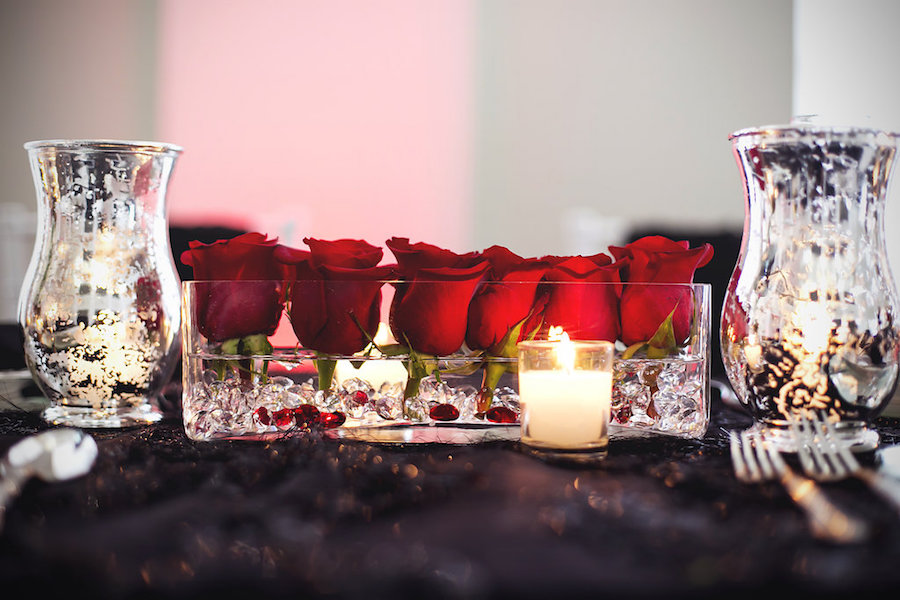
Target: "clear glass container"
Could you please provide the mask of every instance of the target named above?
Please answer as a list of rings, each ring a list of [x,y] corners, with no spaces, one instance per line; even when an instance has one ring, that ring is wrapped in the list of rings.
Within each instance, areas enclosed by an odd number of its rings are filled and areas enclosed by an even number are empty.
[[[380,295],[366,295],[352,292],[358,281],[188,281],[183,283],[183,420],[186,433],[192,440],[237,439],[257,440],[303,432],[321,425],[329,436],[385,443],[464,443],[520,439],[520,407],[517,352],[515,342],[503,352],[473,349],[459,339],[456,350],[444,355],[410,354],[390,331],[396,297],[408,294],[409,281],[379,281]],[[612,375],[609,440],[663,435],[692,439],[705,436],[710,418],[709,359],[711,286],[707,284],[625,284],[590,282],[541,282],[540,295],[572,290],[610,298],[609,312],[577,307],[566,327],[578,340],[577,323],[618,321],[618,295],[631,288],[652,298],[683,297],[688,331],[681,345],[667,356],[626,355],[626,346],[619,340]],[[347,346],[354,353],[322,352],[302,345],[292,329],[308,330],[305,324],[329,323],[327,340],[356,340],[364,327],[367,331],[360,344]],[[444,337],[451,323],[427,304],[417,320],[428,330],[426,337]],[[527,286],[529,282],[482,282],[477,293],[488,295]],[[370,298],[350,316],[343,297]],[[485,325],[464,309],[462,331]],[[435,297],[445,295],[452,282],[427,283]],[[227,324],[262,323],[258,336]],[[323,294],[296,294],[298,289],[323,285]],[[368,325],[354,315],[367,314]],[[411,385],[410,371],[420,375]],[[229,307],[218,299],[225,293]],[[324,303],[309,301],[313,298],[326,298]]]
[[[808,410],[822,411],[839,424],[848,442],[866,447],[877,444],[877,433],[867,427],[889,402],[898,377],[897,295],[886,252],[883,220],[886,192],[897,143],[897,135],[876,130],[799,124],[741,130],[730,136],[744,184],[746,211],[741,252],[726,293],[721,320],[721,348],[726,371],[739,400],[769,436],[779,440],[789,418]]]
[[[166,189],[180,148],[168,144],[96,140],[52,140],[26,143],[39,205],[35,249],[21,291],[18,314],[25,340],[25,359],[34,379],[51,403],[42,416],[51,423],[85,427],[123,427],[156,422],[162,416],[155,402],[177,365],[180,348],[180,284],[170,248],[166,208]]]

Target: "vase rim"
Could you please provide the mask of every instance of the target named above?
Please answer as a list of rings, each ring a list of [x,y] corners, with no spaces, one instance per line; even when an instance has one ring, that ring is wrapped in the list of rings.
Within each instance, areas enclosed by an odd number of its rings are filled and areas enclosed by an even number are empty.
[[[196,287],[203,284],[222,284],[257,285],[261,283],[279,283],[283,281],[310,283],[350,283],[354,284],[367,283],[376,283],[391,285],[409,286],[415,284],[452,284],[457,282],[453,280],[423,279],[416,280],[392,279],[361,280],[349,279],[314,279],[310,278],[292,279],[286,279],[188,279],[181,282],[183,287]],[[575,280],[544,280],[538,281],[520,280],[484,280],[479,283],[498,286],[546,284],[564,286],[644,286],[650,288],[687,287],[698,290],[705,289],[712,289],[712,284],[708,282],[680,282],[676,283],[662,282],[630,282]]]
[[[777,124],[744,128],[733,132],[728,136],[728,140],[752,136],[787,137],[794,135],[885,135],[896,139],[900,137],[900,132],[898,132],[870,127],[845,125],[841,126],[824,125],[807,123],[793,123],[791,124]]]
[[[60,150],[86,150],[143,153],[152,152],[177,154],[183,152],[183,148],[176,144],[152,141],[103,139],[51,139],[47,140],[38,140],[26,142],[23,147],[28,151],[54,148]]]

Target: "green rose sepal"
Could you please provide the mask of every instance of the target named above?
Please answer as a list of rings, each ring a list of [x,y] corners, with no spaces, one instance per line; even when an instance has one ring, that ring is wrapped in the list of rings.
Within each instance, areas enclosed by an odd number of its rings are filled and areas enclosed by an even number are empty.
[[[247,355],[271,355],[274,351],[273,347],[265,334],[255,334],[239,338],[233,338],[223,341],[220,347],[220,353],[224,355],[242,356]],[[247,359],[220,359],[213,362],[213,366],[220,380],[224,380],[228,370],[233,368],[243,378],[249,377],[253,375],[261,375],[263,379],[267,379],[268,360],[263,362],[262,371],[258,373],[252,370],[252,363]]]
[[[651,359],[660,359],[668,357],[677,351],[678,346],[675,340],[673,318],[676,309],[673,309],[659,327],[650,340],[633,344],[624,351],[621,358],[626,360],[632,358],[639,353]]]

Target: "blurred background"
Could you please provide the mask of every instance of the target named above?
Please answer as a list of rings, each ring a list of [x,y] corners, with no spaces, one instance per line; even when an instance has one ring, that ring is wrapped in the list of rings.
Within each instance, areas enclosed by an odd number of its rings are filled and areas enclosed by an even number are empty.
[[[218,227],[260,231],[300,247],[303,237],[361,238],[380,246],[389,236],[404,236],[465,252],[500,243],[523,255],[599,252],[645,231],[716,241],[717,262],[697,279],[713,282],[719,302],[737,253],[744,213],[742,187],[727,135],[740,128],[789,122],[793,115],[817,114],[826,120],[900,130],[900,87],[895,66],[900,58],[900,4],[891,0],[671,0],[0,0],[0,228],[0,321],[14,321],[16,299],[33,244],[36,198],[23,143],[34,139],[95,138],[166,141],[184,146],[169,192],[170,224],[179,229]],[[891,193],[887,222],[894,265],[900,265],[895,231],[900,222],[900,198]]]

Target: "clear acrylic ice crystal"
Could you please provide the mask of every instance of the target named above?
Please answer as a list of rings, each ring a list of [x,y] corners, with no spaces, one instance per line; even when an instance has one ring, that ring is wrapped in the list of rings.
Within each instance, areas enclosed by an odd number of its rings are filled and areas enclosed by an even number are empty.
[[[343,380],[339,386],[327,392],[318,390],[316,377],[304,379],[291,372],[291,376],[256,377],[249,382],[231,372],[222,379],[216,370],[207,368],[194,383],[184,413],[185,428],[192,439],[211,439],[244,435],[259,435],[295,429],[289,411],[308,403],[324,413],[342,413],[346,419],[345,427],[374,426],[403,422],[431,424],[430,409],[440,404],[450,404],[459,411],[458,423],[483,423],[484,419],[477,411],[480,380],[458,376],[426,377],[420,383],[418,395],[404,400],[405,383],[385,382],[376,389],[366,380],[357,377]],[[708,410],[704,403],[706,364],[700,360],[668,359],[616,360],[611,410],[612,421],[621,426],[697,438],[705,432]],[[520,413],[520,400],[513,381],[512,385],[500,385],[494,390],[492,405],[508,408],[516,414]],[[276,424],[275,414],[286,409],[281,418]],[[266,419],[260,418],[259,409],[265,409]]]
[[[665,359],[630,359],[617,361],[614,370],[614,386],[611,405],[613,421],[618,424],[691,437],[698,437],[706,430],[707,408],[704,404],[706,365],[703,360]]]

